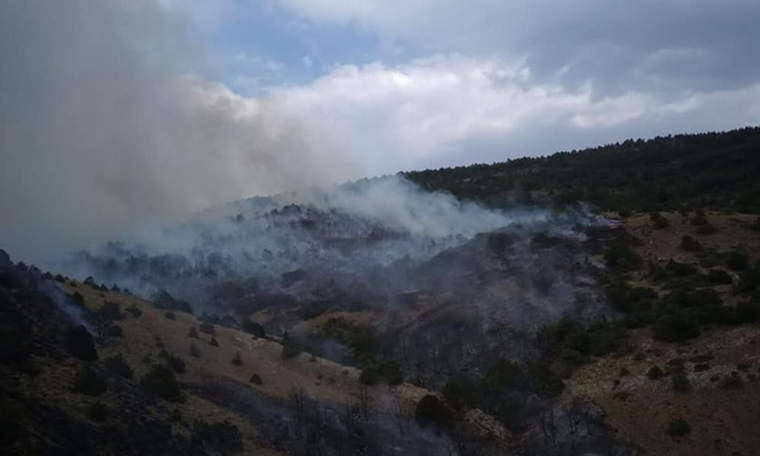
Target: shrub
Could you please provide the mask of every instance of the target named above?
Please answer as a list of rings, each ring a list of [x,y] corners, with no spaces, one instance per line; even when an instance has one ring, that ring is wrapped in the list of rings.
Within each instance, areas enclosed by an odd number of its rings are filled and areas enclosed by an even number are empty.
[[[263,383],[263,381],[261,377],[257,374],[253,374],[250,379],[249,382],[255,385],[262,385]]]
[[[142,313],[142,311],[134,304],[133,304],[128,307],[124,310],[128,313],[131,314],[133,318],[137,319],[141,317]]]
[[[719,269],[710,269],[707,278],[708,282],[714,285],[728,285],[734,283],[731,277],[726,271]]]
[[[521,370],[519,364],[512,361],[508,361],[502,357],[499,357],[489,368],[486,374],[485,380],[487,385],[491,387],[500,389],[504,388],[513,387],[518,381],[521,375]]]
[[[94,361],[98,359],[98,354],[95,348],[94,341],[92,336],[82,324],[78,326],[70,329],[69,328],[67,340],[67,349],[71,355],[84,361]]]
[[[686,374],[682,372],[678,372],[672,376],[671,380],[672,388],[676,391],[681,393],[685,393],[691,390],[691,384]]]
[[[73,293],[70,297],[72,303],[78,306],[84,306],[84,298],[78,291]]]
[[[243,446],[242,435],[237,427],[228,421],[227,420],[210,424],[202,421],[195,421],[192,431],[192,442],[202,447],[206,450],[224,455],[243,451]]]
[[[734,271],[740,272],[746,270],[749,266],[749,255],[738,252],[731,252],[728,259],[727,264],[728,268]]]
[[[650,368],[647,373],[648,378],[652,380],[656,380],[661,378],[665,375],[663,370],[658,366],[655,365]]]
[[[197,339],[198,337],[199,339],[199,335],[195,327],[193,326],[192,328],[191,326],[188,332],[188,337]]]
[[[750,268],[743,271],[740,275],[740,279],[737,285],[737,290],[742,293],[751,293],[760,287],[760,269],[756,265],[754,268]]]
[[[760,321],[760,303],[746,302],[741,302],[736,305],[735,312],[736,318],[739,323],[754,323]]]
[[[193,343],[191,343],[189,350],[189,354],[194,357],[196,358],[200,358],[201,356],[201,354],[199,348]]]
[[[266,335],[264,328],[260,324],[249,319],[246,319],[243,323],[242,328],[244,332],[248,333],[260,338],[264,338]]]
[[[652,330],[654,339],[669,342],[674,342],[686,340],[698,337],[701,333],[699,325],[695,318],[691,315],[684,311],[678,311],[672,314],[660,317],[653,325]]]
[[[686,251],[693,252],[699,252],[703,250],[703,245],[697,240],[690,236],[683,236],[681,239],[681,248]]]
[[[236,352],[236,353],[231,362],[233,363],[231,364],[238,366],[242,366],[243,364],[242,356],[241,356],[240,352]]]
[[[176,316],[175,316],[174,312],[170,311],[166,311],[164,315],[165,318],[171,320],[176,320]]]
[[[101,395],[107,391],[108,387],[106,380],[94,371],[94,369],[89,365],[84,365],[79,369],[75,375],[73,383],[73,391],[90,396],[96,397]]]
[[[428,394],[421,399],[416,406],[415,415],[415,420],[419,423],[425,425],[436,425],[444,427],[450,426],[454,421],[454,415],[448,407],[434,395]]]
[[[733,374],[727,377],[726,377],[722,383],[723,388],[728,389],[739,389],[743,387],[743,382],[737,372],[736,375]]]
[[[553,396],[558,395],[564,388],[564,382],[558,377],[547,363],[537,363],[532,366],[531,371],[532,380],[535,388],[539,393],[547,394]]]
[[[673,437],[679,437],[684,436],[690,433],[692,429],[689,423],[683,419],[679,418],[670,421],[667,427],[667,433]]]
[[[123,330],[120,326],[116,325],[111,325],[107,331],[107,335],[111,337],[118,338],[119,338],[123,336]]]
[[[709,224],[702,225],[698,227],[696,231],[698,235],[699,234],[704,235],[708,235],[716,233],[719,230],[714,225],[707,223]]]
[[[101,317],[108,320],[120,320],[125,318],[125,315],[122,313],[120,305],[118,303],[110,301],[105,301],[96,314]]]
[[[300,346],[297,341],[292,338],[287,331],[283,334],[282,347],[281,355],[283,359],[290,359],[295,357],[299,355],[302,350]]]
[[[709,222],[704,211],[700,210],[699,210],[697,211],[696,211],[694,216],[691,221],[691,225],[694,226],[704,226],[709,224]]]
[[[456,410],[468,409],[477,407],[478,403],[478,394],[474,383],[468,380],[463,380],[459,381],[451,381],[446,383],[443,390],[443,396],[447,404],[454,408]]]
[[[378,361],[374,361],[364,366],[360,378],[361,383],[369,385],[373,385],[381,382],[385,382],[391,385],[397,385],[403,383],[403,373],[399,364],[399,363],[393,360],[382,360]]]
[[[207,334],[212,335],[216,335],[215,329],[214,325],[209,322],[208,322],[203,321],[199,326],[199,330],[204,333]]]
[[[124,359],[121,354],[104,359],[104,367],[110,374],[119,376],[124,378],[131,379],[133,378],[133,370]]]
[[[84,415],[90,420],[94,422],[101,423],[106,421],[108,414],[108,410],[106,406],[99,402],[95,402],[88,407]]]
[[[209,345],[214,347],[218,347],[220,346],[218,341],[213,337],[212,337],[209,342]]]
[[[144,392],[151,397],[157,397],[168,401],[177,403],[184,402],[184,395],[174,372],[166,366],[160,365],[155,365],[141,380],[140,385]]]
[[[169,355],[166,359],[166,365],[176,373],[182,373],[185,371],[186,365],[184,361],[181,357],[174,355]]]
[[[654,229],[664,229],[670,226],[670,224],[668,220],[658,212],[651,212],[650,215],[650,220],[652,221]]]

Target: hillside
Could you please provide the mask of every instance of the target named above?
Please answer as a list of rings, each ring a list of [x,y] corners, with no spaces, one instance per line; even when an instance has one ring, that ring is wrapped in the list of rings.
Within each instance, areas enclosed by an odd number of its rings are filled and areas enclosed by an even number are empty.
[[[760,128],[732,132],[676,136],[496,164],[406,174],[416,185],[397,177],[360,181],[300,199],[288,196],[238,201],[147,239],[125,239],[73,255],[70,262],[48,272],[13,261],[0,250],[0,394],[0,447],[10,454],[93,454],[500,455],[760,455],[756,426],[760,412],[760,211]]]

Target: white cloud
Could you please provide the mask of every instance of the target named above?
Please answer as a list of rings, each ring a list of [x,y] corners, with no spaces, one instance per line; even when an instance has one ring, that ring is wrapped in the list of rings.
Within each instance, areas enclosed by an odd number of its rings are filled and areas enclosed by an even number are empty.
[[[739,90],[719,91],[701,94],[685,93],[667,96],[654,92],[634,91],[614,96],[597,96],[589,84],[571,90],[559,84],[536,81],[523,61],[511,62],[497,58],[476,59],[455,54],[435,56],[395,66],[374,63],[363,66],[343,65],[308,85],[275,89],[271,97],[282,113],[306,125],[313,119],[320,119],[319,128],[327,131],[366,164],[366,169],[372,174],[391,172],[401,169],[434,166],[455,156],[459,162],[493,159],[486,151],[479,151],[476,145],[486,140],[503,144],[501,159],[532,153],[549,152],[563,136],[568,137],[568,144],[560,146],[590,145],[609,140],[611,133],[629,135],[661,134],[662,128],[693,129],[714,129],[713,125],[721,124],[728,128],[754,122],[760,98],[759,85]],[[710,122],[704,114],[721,112],[721,119]],[[320,132],[310,131],[317,139]]]

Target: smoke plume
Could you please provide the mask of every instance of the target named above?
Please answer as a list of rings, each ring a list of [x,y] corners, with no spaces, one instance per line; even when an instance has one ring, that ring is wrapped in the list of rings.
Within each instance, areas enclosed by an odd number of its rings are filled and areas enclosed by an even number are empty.
[[[186,18],[155,0],[73,0],[67,1],[1,0],[0,5],[0,161],[0,241],[13,255],[28,261],[39,261],[69,250],[119,236],[142,224],[185,214],[253,194],[274,193],[306,185],[320,185],[355,176],[356,169],[329,138],[306,142],[302,125],[280,112],[272,101],[240,97],[212,78],[199,76],[210,73],[203,60],[203,51],[194,42]]]

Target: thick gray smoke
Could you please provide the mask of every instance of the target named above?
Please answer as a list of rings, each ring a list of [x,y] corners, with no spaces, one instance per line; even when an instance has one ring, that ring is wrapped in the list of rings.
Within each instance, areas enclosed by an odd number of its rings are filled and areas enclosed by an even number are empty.
[[[154,0],[0,0],[0,231],[0,243],[15,256],[27,261],[39,261],[74,248],[117,237],[135,228],[137,224],[189,213],[254,194],[274,193],[304,185],[324,184],[354,176],[354,168],[327,137],[314,142],[301,139],[302,126],[282,115],[271,101],[242,98],[222,85],[196,76],[205,73],[202,50],[192,42],[185,18]]]

